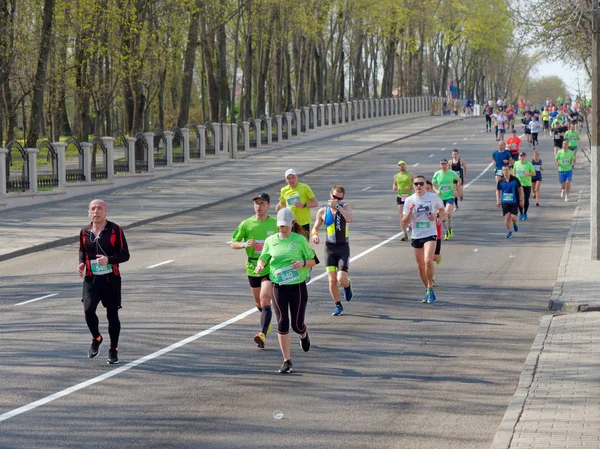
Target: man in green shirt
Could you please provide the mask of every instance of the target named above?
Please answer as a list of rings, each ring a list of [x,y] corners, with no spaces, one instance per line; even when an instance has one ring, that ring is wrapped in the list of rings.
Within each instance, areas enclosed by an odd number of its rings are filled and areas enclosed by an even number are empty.
[[[527,214],[529,206],[529,199],[531,194],[532,184],[532,177],[535,177],[536,172],[531,162],[526,160],[526,152],[520,152],[518,161],[514,163],[513,169],[513,173],[519,181],[523,189],[524,196],[524,200],[523,204],[519,204],[519,213],[518,220],[527,220]]]
[[[574,153],[574,157],[573,166],[576,162],[576,157],[578,149],[578,142],[580,138],[579,132],[576,130],[577,124],[571,124],[569,130],[564,133],[564,138],[568,143],[568,148]]]
[[[279,202],[276,208],[277,211],[286,207],[290,209],[294,212],[295,221],[306,230],[307,235],[310,234],[311,217],[310,208],[318,208],[318,201],[310,187],[306,184],[299,182],[299,177],[294,169],[288,169],[284,175],[287,185],[281,189]]]
[[[445,208],[447,219],[443,224],[444,226],[444,241],[454,237],[452,229],[452,211],[454,203],[454,199],[455,195],[454,190],[454,186],[461,187],[461,181],[460,176],[453,171],[449,169],[449,165],[447,159],[442,159],[440,162],[441,170],[439,170],[432,176],[432,181],[434,189],[442,201]]]
[[[563,196],[565,201],[568,201],[568,196],[570,192],[570,186],[572,179],[572,169],[575,158],[573,151],[569,149],[567,140],[563,144],[562,149],[558,151],[555,157],[555,164],[558,168],[559,183],[561,184],[561,199]]]
[[[272,314],[271,305],[271,282],[269,278],[269,267],[268,263],[260,273],[255,273],[255,269],[267,237],[273,235],[278,231],[276,219],[268,215],[268,210],[270,206],[270,196],[265,192],[261,192],[253,198],[255,215],[241,222],[232,235],[231,247],[236,250],[245,249],[247,257],[246,266],[246,271],[256,306],[261,313],[260,321],[261,331],[253,338],[259,348],[265,348],[266,336],[270,331]]]

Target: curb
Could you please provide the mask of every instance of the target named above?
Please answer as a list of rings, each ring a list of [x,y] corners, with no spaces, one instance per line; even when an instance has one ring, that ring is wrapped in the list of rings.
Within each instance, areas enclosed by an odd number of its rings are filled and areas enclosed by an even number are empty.
[[[225,201],[233,200],[253,194],[257,188],[265,190],[282,184],[280,181],[273,182],[236,195],[182,210],[152,217],[122,226],[124,230],[134,228],[151,223],[171,218],[188,213],[206,209],[218,205]],[[455,120],[439,124],[405,136],[385,142],[376,145],[357,152],[343,156],[333,161],[318,166],[305,172],[299,174],[299,176],[304,176],[340,162],[390,144],[416,136],[447,125],[476,117],[474,116],[462,116]],[[0,262],[25,255],[66,245],[79,242],[79,234],[63,238],[0,255]],[[253,156],[256,156],[298,144],[317,141],[323,139],[335,137],[353,132],[352,129],[348,131],[321,137],[310,140],[304,140],[284,146],[272,148],[259,152],[249,154],[242,158],[235,159],[232,161],[243,161]],[[387,125],[394,122],[391,120],[384,123],[374,125],[369,127],[361,128],[355,131],[361,131]],[[229,159],[210,166],[212,167],[228,163],[233,160]],[[132,184],[130,186],[145,184],[154,180],[147,180],[140,183]],[[199,167],[200,170],[206,167]]]

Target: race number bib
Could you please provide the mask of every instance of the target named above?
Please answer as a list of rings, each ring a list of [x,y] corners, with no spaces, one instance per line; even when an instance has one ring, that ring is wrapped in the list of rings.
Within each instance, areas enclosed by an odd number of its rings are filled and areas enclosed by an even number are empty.
[[[106,266],[102,266],[96,262],[98,261],[96,260],[90,260],[92,274],[95,275],[105,275],[113,272],[112,268],[112,264],[107,264]]]
[[[524,176],[526,172],[525,171],[525,170],[520,169],[522,170],[517,170],[517,175],[520,176]]]
[[[276,283],[280,285],[284,285],[289,284],[299,279],[299,275],[298,271],[294,269],[292,265],[279,269],[275,271]]]
[[[293,207],[295,202],[296,201],[300,201],[300,196],[296,194],[290,197],[286,198],[286,202],[288,207]]]
[[[505,202],[510,202],[514,201],[514,194],[512,193],[503,193],[502,196],[502,201]]]
[[[264,240],[255,240],[254,248],[254,252],[258,254],[261,254],[264,246]]]
[[[571,164],[571,160],[569,159],[564,159],[566,160],[562,160],[561,163],[561,164],[565,165],[569,165]]]
[[[408,194],[404,194],[400,196],[400,197],[402,201],[406,201],[406,200],[409,196]]]
[[[534,168],[536,172],[540,172],[541,170],[541,165],[533,165]]]
[[[440,191],[444,192],[448,192],[450,190],[451,186],[447,185],[441,185],[440,187]]]
[[[420,221],[415,223],[416,227],[416,229],[427,229],[431,228],[431,222],[429,221]]]

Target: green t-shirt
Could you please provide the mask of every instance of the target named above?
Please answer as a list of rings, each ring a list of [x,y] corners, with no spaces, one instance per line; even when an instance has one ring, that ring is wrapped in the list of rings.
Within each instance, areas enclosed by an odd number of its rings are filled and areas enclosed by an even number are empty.
[[[303,203],[307,203],[315,196],[311,189],[308,185],[298,182],[295,188],[292,189],[288,184],[280,190],[280,201],[284,201],[286,206],[294,212],[295,219],[298,224],[302,226],[311,223],[311,217],[310,208],[297,208],[293,206],[294,202],[297,200]]]
[[[242,221],[232,235],[232,241],[238,242],[247,241],[253,239],[256,241],[254,247],[247,247],[245,250],[247,255],[246,270],[248,276],[252,276],[261,277],[269,273],[269,267],[267,263],[264,270],[257,276],[254,272],[257,262],[262,252],[263,246],[266,238],[278,232],[277,221],[275,217],[268,216],[266,220],[260,221],[253,216],[243,221]]]
[[[446,170],[445,174],[443,170],[439,170],[433,175],[432,182],[437,184],[437,187],[440,192],[439,196],[442,200],[446,200],[450,199],[454,197],[454,193],[453,186],[454,181],[460,179],[460,176],[454,172],[450,170]]]
[[[309,270],[305,266],[296,271],[292,266],[292,260],[312,260],[315,256],[314,252],[307,242],[306,238],[293,232],[287,239],[279,239],[279,233],[274,234],[265,240],[264,246],[259,258],[266,261],[270,262],[270,278],[272,282],[282,285],[289,285],[302,283],[309,276]]]
[[[564,133],[564,137],[568,142],[569,149],[570,148],[577,148],[578,146],[578,141],[580,140],[580,136],[578,131],[572,130],[570,130]]]
[[[514,163],[514,173],[517,178],[523,187],[532,187],[532,177],[524,175],[526,173],[531,173],[536,174],[535,170],[531,162],[527,161],[524,162],[518,161]]]
[[[562,149],[557,152],[555,159],[558,163],[558,172],[568,171],[572,170],[572,167],[574,159],[574,152],[570,149],[566,151]]]
[[[398,191],[398,197],[402,197],[406,198],[414,193],[412,183],[411,175],[408,171],[404,173],[399,172],[395,175],[395,179]],[[410,189],[406,191],[406,187],[410,187]]]

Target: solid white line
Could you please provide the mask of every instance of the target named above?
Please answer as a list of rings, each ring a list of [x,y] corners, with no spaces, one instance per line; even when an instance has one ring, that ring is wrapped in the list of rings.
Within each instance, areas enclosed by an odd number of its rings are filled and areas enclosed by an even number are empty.
[[[488,166],[475,178],[470,182],[463,187],[466,188],[467,188],[483,176],[494,164],[493,162],[490,162]]]
[[[370,186],[363,188],[362,191],[365,191],[371,189],[371,186]]]
[[[73,386],[26,405],[0,415],[0,422],[4,421],[16,416],[27,412],[53,401],[71,394],[95,384],[116,376],[135,367],[168,353],[185,345],[243,319],[257,311],[256,306],[222,323],[216,325],[146,356],[121,366],[111,371]],[[351,258],[350,261],[354,261],[364,256],[404,234],[404,232],[399,232],[393,236],[366,250],[356,256]],[[326,271],[310,280],[307,284],[309,285],[322,278],[328,275]]]
[[[153,268],[170,263],[174,261],[175,260],[169,260],[159,263],[146,267],[147,269]]]
[[[419,163],[417,163],[412,166],[415,167],[419,165]]]
[[[53,293],[55,294],[50,294],[40,297],[29,300],[19,303],[15,304],[15,306],[22,305],[36,301],[59,295],[57,294],[59,293]]]

